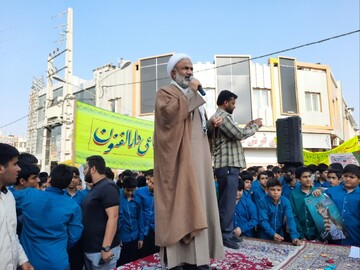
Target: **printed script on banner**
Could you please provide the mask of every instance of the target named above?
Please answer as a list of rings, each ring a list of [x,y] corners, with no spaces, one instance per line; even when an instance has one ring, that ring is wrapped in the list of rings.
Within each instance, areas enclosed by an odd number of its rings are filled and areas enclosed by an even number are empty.
[[[277,144],[276,143],[276,133],[266,132],[257,132],[252,136],[242,141],[242,144],[244,148],[276,148]]]
[[[153,167],[153,134],[154,126],[153,122],[122,115],[108,111],[89,105],[79,102],[76,103],[75,149],[75,158],[76,162],[81,164],[86,162],[86,157],[93,155],[100,155],[106,160],[106,166],[115,169],[147,170]]]

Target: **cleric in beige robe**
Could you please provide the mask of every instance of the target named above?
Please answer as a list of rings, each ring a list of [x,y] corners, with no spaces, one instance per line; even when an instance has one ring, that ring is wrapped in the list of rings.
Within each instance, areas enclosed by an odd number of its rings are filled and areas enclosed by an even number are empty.
[[[198,269],[208,269],[209,258],[224,259],[224,248],[222,242],[218,210],[207,130],[207,126],[220,124],[206,120],[204,105],[205,101],[196,90],[200,82],[192,77],[192,66],[191,59],[186,54],[175,54],[170,58],[167,68],[168,74],[173,80],[169,86],[162,87],[157,91],[155,105],[154,158],[154,176],[155,184],[154,190],[155,212],[155,242],[160,248],[162,262],[169,268],[186,269],[196,266],[202,266]]]

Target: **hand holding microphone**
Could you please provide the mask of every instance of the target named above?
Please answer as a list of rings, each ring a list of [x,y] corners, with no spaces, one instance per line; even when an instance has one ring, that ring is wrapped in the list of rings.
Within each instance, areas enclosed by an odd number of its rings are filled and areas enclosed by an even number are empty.
[[[206,93],[203,89],[200,82],[198,81],[200,80],[198,80],[192,76],[190,78],[189,88],[190,87],[193,89],[195,89],[200,92],[201,95],[204,96],[206,95]]]

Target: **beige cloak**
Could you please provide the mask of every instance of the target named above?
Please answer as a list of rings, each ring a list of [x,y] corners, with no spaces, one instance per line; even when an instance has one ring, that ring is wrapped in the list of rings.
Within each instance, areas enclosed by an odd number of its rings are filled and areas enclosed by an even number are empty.
[[[211,160],[211,156],[207,136],[202,130],[201,119],[198,107],[205,103],[202,97],[190,89],[186,95],[174,85],[159,88],[156,96],[155,113],[154,154],[154,172],[155,228],[155,243],[162,248],[166,247],[167,257],[167,266],[170,268],[183,263],[195,264],[199,265],[208,264],[210,258],[220,259],[224,258],[224,247],[223,249]],[[165,255],[162,251],[162,260]]]

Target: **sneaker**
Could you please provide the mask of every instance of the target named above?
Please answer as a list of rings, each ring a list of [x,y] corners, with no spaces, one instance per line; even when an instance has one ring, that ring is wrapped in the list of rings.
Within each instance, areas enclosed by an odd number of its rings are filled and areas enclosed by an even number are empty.
[[[223,239],[223,245],[226,247],[233,249],[237,249],[239,248],[238,244],[231,239]]]
[[[231,239],[233,241],[237,243],[243,242],[243,239],[234,235]]]

